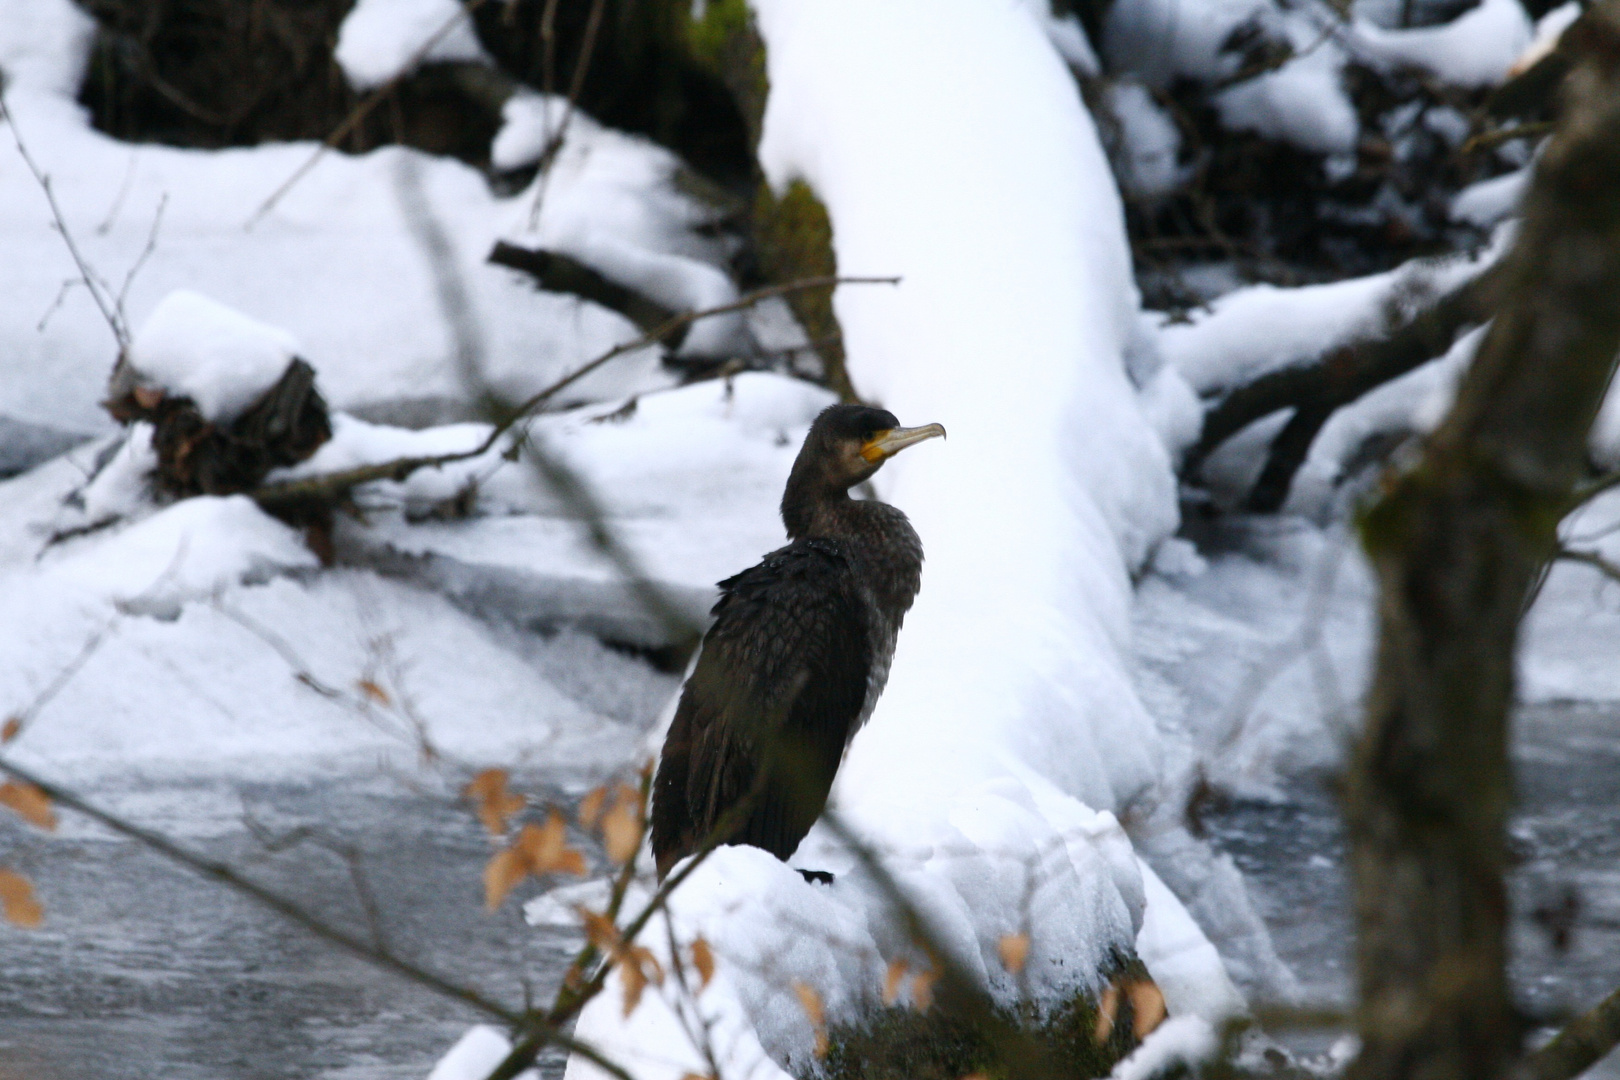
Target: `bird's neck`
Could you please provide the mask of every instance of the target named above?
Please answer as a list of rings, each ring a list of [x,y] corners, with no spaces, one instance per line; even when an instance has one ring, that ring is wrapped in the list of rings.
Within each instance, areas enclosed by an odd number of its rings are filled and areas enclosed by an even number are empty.
[[[845,537],[858,530],[861,503],[851,499],[847,491],[827,488],[813,489],[790,484],[784,495],[781,507],[781,514],[789,538],[794,540],[810,537]]]

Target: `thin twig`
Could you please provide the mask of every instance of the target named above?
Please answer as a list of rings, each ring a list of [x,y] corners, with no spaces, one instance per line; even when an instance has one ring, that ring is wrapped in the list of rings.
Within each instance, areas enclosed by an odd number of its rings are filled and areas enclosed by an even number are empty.
[[[262,506],[269,508],[294,506],[310,502],[329,503],[343,499],[355,486],[383,479],[401,482],[421,468],[440,467],[488,453],[511,428],[567,387],[619,356],[655,345],[673,333],[701,319],[744,309],[765,299],[807,289],[846,284],[898,284],[899,277],[849,277],[823,276],[770,286],[744,294],[738,300],[712,308],[678,314],[658,328],[634,340],[617,345],[526,399],[495,425],[484,440],[471,449],[445,454],[410,457],[262,486],[249,494]]]
[[[102,293],[107,286],[92,269],[80,251],[66,223],[64,215],[57,201],[49,179],[29,152],[14,117],[0,97],[0,115],[10,127],[19,154],[46,196],[58,231],[62,237],[78,269],[83,281],[112,332],[121,354],[130,345],[128,332],[109,296]]]
[[[556,132],[548,134],[539,158],[535,195],[530,212],[529,229],[536,230],[549,179],[551,164],[563,146],[594,50],[605,6],[605,0],[593,0],[578,58],[576,62],[562,119]],[[547,6],[542,26],[542,32],[546,42],[546,77],[548,94],[553,76],[554,25],[555,5],[554,1]],[[549,130],[549,100],[542,111]]]
[[[121,325],[128,326],[125,302],[130,288],[139,272],[144,266],[156,249],[157,241],[168,200],[168,193],[164,192],[160,197],[144,248],[130,267],[115,300],[114,307]]]

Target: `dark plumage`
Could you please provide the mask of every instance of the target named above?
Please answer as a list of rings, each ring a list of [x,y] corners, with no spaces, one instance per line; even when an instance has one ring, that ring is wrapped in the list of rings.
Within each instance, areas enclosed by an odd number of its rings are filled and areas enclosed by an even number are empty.
[[[722,595],[665,742],[653,792],[652,845],[661,879],[678,860],[696,850],[718,825],[728,825],[723,842],[751,844],[787,860],[820,814],[849,739],[869,715],[887,677],[898,631],[919,587],[923,547],[903,513],[886,503],[849,498],[849,489],[870,477],[889,456],[912,444],[945,432],[938,424],[906,429],[886,410],[836,404],[818,415],[795,462],[780,507],[790,542],[740,574],[719,583]],[[721,821],[735,807],[734,820]]]

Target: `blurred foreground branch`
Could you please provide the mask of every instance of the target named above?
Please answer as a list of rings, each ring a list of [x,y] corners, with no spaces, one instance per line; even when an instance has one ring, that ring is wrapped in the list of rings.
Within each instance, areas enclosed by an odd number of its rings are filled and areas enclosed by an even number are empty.
[[[1348,770],[1347,801],[1356,910],[1360,1049],[1351,1080],[1497,1080],[1510,1074],[1521,1031],[1506,982],[1506,825],[1511,793],[1507,718],[1514,694],[1514,658],[1524,600],[1558,545],[1557,528],[1583,468],[1589,430],[1613,373],[1620,336],[1620,171],[1620,0],[1594,5],[1575,40],[1564,39],[1577,61],[1565,81],[1566,100],[1558,129],[1535,168],[1518,240],[1500,267],[1500,305],[1477,357],[1462,380],[1454,406],[1411,469],[1386,481],[1386,494],[1362,517],[1362,537],[1380,582],[1380,641],[1364,732]]]
[[[1590,1011],[1574,1019],[1547,1044],[1525,1058],[1516,1071],[1515,1080],[1573,1080],[1599,1061],[1620,1044],[1620,989],[1617,989]]]
[[[422,468],[437,467],[479,457],[493,449],[507,432],[563,390],[615,358],[646,347],[661,344],[703,318],[743,310],[767,298],[808,290],[846,284],[898,284],[899,277],[817,277],[756,289],[727,304],[673,316],[651,332],[610,349],[510,409],[481,443],[471,449],[444,454],[401,458],[341,471],[261,486],[250,494],[265,511],[281,516],[307,516],[345,502],[358,485],[383,480],[401,482]]]

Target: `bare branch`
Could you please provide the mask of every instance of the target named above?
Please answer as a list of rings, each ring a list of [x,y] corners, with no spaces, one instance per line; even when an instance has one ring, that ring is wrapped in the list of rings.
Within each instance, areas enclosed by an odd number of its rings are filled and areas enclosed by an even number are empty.
[[[725,305],[675,315],[655,330],[634,340],[617,345],[538,392],[509,411],[482,442],[469,450],[437,455],[401,458],[347,470],[262,486],[250,494],[267,512],[286,512],[314,505],[326,506],[343,501],[358,485],[381,480],[401,482],[421,468],[438,467],[482,456],[493,448],[510,429],[565,389],[619,356],[660,343],[698,320],[747,308],[765,299],[804,290],[844,284],[899,284],[899,277],[826,277],[804,279],[754,290]]]
[[[18,152],[46,196],[58,231],[62,237],[83,281],[112,332],[120,352],[125,351],[129,344],[129,334],[106,285],[90,266],[80,251],[68,227],[63,213],[57,201],[48,176],[44,173],[29,152],[14,118],[4,101],[0,97],[0,116],[10,126]]]

